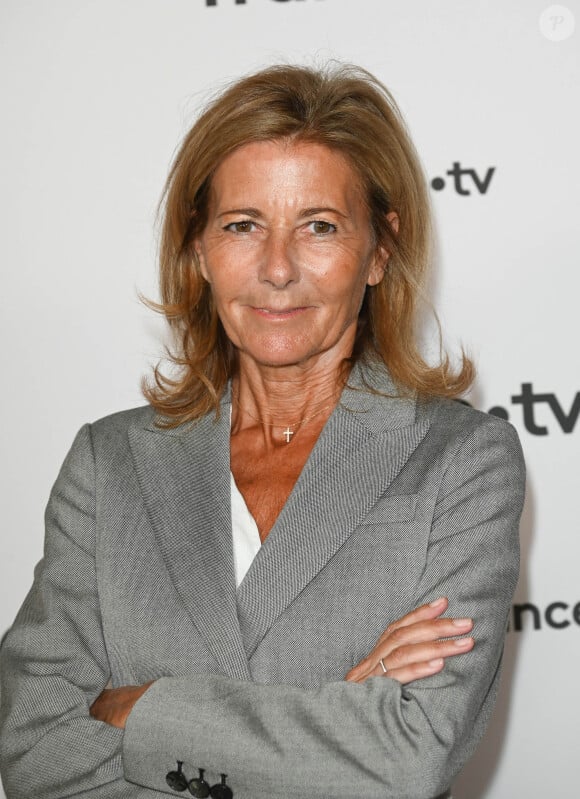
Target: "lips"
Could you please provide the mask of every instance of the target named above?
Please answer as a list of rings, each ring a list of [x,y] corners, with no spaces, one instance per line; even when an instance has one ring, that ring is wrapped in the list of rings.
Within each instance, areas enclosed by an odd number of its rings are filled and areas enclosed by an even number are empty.
[[[256,307],[252,305],[252,310],[261,316],[272,319],[287,319],[298,315],[310,309],[310,306],[297,306],[286,308]]]

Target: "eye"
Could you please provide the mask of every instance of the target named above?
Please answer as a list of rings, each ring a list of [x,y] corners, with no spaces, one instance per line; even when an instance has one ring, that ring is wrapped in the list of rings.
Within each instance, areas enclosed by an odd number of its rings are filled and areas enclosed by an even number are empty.
[[[255,227],[255,223],[250,220],[243,220],[239,221],[236,221],[226,225],[224,229],[232,232],[241,234],[245,233],[249,233],[253,231]]]
[[[336,232],[336,225],[323,220],[315,220],[311,222],[310,221],[309,226],[312,232],[316,234],[321,236]]]

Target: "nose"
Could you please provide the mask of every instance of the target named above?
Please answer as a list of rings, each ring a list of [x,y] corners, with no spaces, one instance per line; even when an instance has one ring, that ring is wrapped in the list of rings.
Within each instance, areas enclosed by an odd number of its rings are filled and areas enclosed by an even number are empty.
[[[267,283],[277,289],[282,289],[299,279],[299,271],[295,249],[289,233],[283,230],[269,232],[263,252],[259,272],[260,282]]]

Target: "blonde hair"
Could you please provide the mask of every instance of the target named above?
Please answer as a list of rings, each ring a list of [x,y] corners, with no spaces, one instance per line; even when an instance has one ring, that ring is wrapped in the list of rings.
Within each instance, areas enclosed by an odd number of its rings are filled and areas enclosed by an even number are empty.
[[[171,378],[155,367],[153,384],[144,385],[144,394],[169,427],[218,410],[221,394],[236,368],[235,354],[218,317],[210,288],[202,275],[193,243],[206,227],[210,184],[217,167],[230,152],[250,142],[289,138],[322,144],[345,155],[359,176],[365,194],[376,244],[391,253],[385,275],[379,284],[367,288],[360,315],[353,360],[370,355],[383,360],[401,393],[454,397],[465,391],[474,378],[473,365],[463,353],[461,367],[454,373],[447,355],[441,354],[439,365],[432,366],[422,358],[417,339],[417,313],[431,251],[431,218],[428,191],[419,160],[398,109],[388,90],[370,73],[354,66],[340,65],[317,70],[308,67],[279,65],[238,80],[210,103],[184,139],[169,174],[163,196],[164,217],[160,248],[160,304],[149,303],[166,316],[177,343],[169,358],[177,370]],[[393,210],[399,218],[396,234],[386,217]]]

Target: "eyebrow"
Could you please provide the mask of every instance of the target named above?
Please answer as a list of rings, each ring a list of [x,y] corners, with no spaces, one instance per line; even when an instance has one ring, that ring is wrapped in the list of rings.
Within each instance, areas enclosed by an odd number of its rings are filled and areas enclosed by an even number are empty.
[[[348,218],[348,215],[332,207],[320,206],[322,207],[312,207],[301,209],[299,216],[305,218],[328,212],[336,214],[341,217]],[[248,207],[246,208],[238,208],[230,209],[220,212],[217,216],[220,218],[229,215],[243,215],[252,218],[258,218],[262,216],[262,213],[256,208]]]
[[[248,216],[252,218],[258,218],[262,215],[258,209],[249,207],[251,208],[239,208],[229,209],[219,213],[217,216],[220,218],[224,216],[236,214],[237,215],[241,215]]]
[[[333,207],[313,207],[309,208],[301,209],[300,216],[303,217],[308,217],[330,212],[336,214],[341,217],[348,218],[346,214]]]

